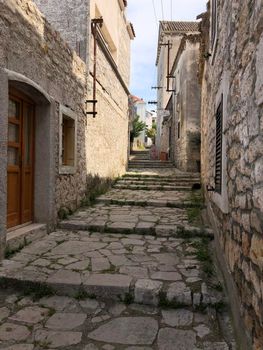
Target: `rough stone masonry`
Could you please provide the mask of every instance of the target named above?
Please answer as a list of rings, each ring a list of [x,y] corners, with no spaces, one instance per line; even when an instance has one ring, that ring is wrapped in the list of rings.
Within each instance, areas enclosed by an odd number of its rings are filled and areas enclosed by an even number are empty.
[[[204,46],[201,56],[207,58],[204,64],[204,72],[202,80],[202,184],[212,190],[215,186],[215,178],[216,120],[215,115],[220,102],[223,101],[222,158],[222,186],[221,193],[215,192],[206,192],[209,214],[217,235],[219,251],[219,256],[224,256],[238,295],[238,303],[231,303],[241,310],[243,320],[249,337],[254,349],[259,350],[263,348],[263,283],[262,279],[263,265],[263,139],[263,11],[262,1],[227,1],[216,1],[216,6],[212,12],[212,4],[210,0],[210,11],[203,23]],[[210,27],[215,28],[214,37],[214,42],[208,37],[209,25],[206,18],[211,18],[212,22]],[[233,297],[233,286],[228,280],[229,292]],[[236,325],[240,328],[242,321]]]

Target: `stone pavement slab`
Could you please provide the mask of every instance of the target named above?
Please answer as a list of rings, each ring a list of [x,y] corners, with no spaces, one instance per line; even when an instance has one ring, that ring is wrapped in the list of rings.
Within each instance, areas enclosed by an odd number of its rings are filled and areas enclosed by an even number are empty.
[[[113,204],[107,205],[101,204],[97,204],[93,207],[81,208],[68,219],[61,221],[59,225],[61,229],[68,230],[84,230],[112,233],[149,234],[160,236],[168,236],[180,234],[183,228],[185,232],[194,233],[197,235],[212,235],[211,231],[205,228],[201,228],[197,226],[189,225],[187,211],[183,208],[179,208],[156,206],[147,206],[125,205],[121,207]],[[62,247],[58,247],[56,251],[59,255],[63,253],[63,248],[70,250],[70,246],[65,242]],[[78,245],[72,247],[73,252],[78,249]],[[84,247],[80,247],[80,251],[84,251]],[[86,250],[93,250],[92,246]]]
[[[158,324],[156,320],[150,317],[120,317],[101,326],[94,331],[88,334],[88,337],[96,341],[111,342],[119,344],[132,344],[145,345],[152,344],[157,334],[158,328]]]
[[[0,292],[0,310],[4,307],[9,310],[10,317],[6,316],[0,323],[0,350],[40,350],[47,349],[84,350],[157,350],[162,349],[167,350],[184,349],[189,350],[200,349],[233,350],[234,341],[231,328],[227,335],[223,334],[216,316],[208,310],[197,311],[192,308],[166,309],[135,304],[127,304],[111,301],[104,302],[85,297],[79,298],[74,298],[58,296],[47,296],[37,299],[30,296],[25,297],[22,292],[16,292],[12,289],[2,290]],[[43,318],[33,325],[25,324],[25,319],[19,319],[14,316],[20,312],[24,315],[28,314],[27,319],[32,317],[32,311],[33,310],[43,310]],[[61,310],[56,312],[55,307]]]
[[[223,299],[223,294],[214,289],[208,287],[204,282],[206,277],[201,267],[201,263],[195,257],[196,252],[192,245],[193,243],[200,242],[200,238],[193,238],[193,242],[186,239],[170,237],[155,237],[148,235],[102,234],[79,231],[56,231],[45,237],[39,242],[41,247],[49,247],[49,250],[45,249],[38,255],[29,245],[8,260],[4,260],[0,270],[0,280],[11,285],[16,284],[19,288],[27,283],[47,285],[59,295],[75,295],[81,291],[102,298],[124,299],[129,298],[141,303],[157,305],[164,296],[170,302],[182,303],[188,305],[193,305],[216,303]],[[25,254],[30,255],[30,259],[23,260]],[[40,260],[46,264],[35,264]],[[17,265],[17,260],[22,261]]]

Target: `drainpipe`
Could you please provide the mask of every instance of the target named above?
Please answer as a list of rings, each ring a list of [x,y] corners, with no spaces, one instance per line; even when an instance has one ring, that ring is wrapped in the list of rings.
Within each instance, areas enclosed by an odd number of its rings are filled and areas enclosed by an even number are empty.
[[[166,91],[169,92],[175,92],[175,90],[171,89],[170,88],[170,79],[175,77],[170,74],[170,51],[172,47],[172,42],[171,44],[169,40],[168,41],[168,42],[164,44],[159,45],[162,46],[167,46],[168,50],[167,57],[167,74],[166,79],[167,77],[167,82]]]
[[[98,26],[101,28],[103,24],[103,20],[102,17],[100,18],[96,18],[91,20],[91,27],[94,40],[94,48],[93,67],[93,99],[91,100],[87,100],[86,103],[91,103],[93,107],[92,110],[92,112],[86,112],[87,115],[92,114],[94,119],[95,118],[97,114],[96,107],[97,100],[96,97],[96,89],[97,69],[97,30]]]

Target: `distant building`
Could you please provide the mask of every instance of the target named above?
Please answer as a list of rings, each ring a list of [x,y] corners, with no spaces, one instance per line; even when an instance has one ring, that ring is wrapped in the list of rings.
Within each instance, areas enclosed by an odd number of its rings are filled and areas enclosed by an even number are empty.
[[[132,99],[135,111],[135,115],[140,117],[138,119],[144,123],[146,123],[146,103],[143,99],[136,96],[131,96]],[[145,146],[146,130],[145,130],[141,132],[139,136],[135,138],[133,144],[134,148],[142,148]]]
[[[171,96],[171,100],[168,104],[167,109],[171,112],[169,120],[166,123],[166,128],[171,128],[171,132],[169,144],[169,157],[174,163],[177,168],[184,171],[196,172],[200,172],[200,147],[201,143],[200,120],[201,96],[200,81],[198,73],[200,52],[200,34],[185,34],[182,39],[175,60],[172,65],[171,74],[173,77],[171,86],[174,92]]]
[[[191,99],[189,99],[188,89],[186,94],[186,84],[183,88],[183,79],[187,77],[187,71],[175,71],[176,67],[174,65],[180,57],[180,64],[183,69],[189,68],[192,69],[192,78],[196,68],[191,66],[193,58],[190,54],[184,52],[187,45],[187,52],[191,51],[189,44],[190,40],[186,40],[186,37],[195,37],[200,35],[198,22],[188,22],[160,21],[156,64],[157,68],[157,84],[158,88],[157,97],[157,126],[156,145],[160,158],[165,159],[169,158],[171,161],[175,162],[177,166],[183,170],[197,170],[197,166],[193,167],[189,167],[191,160],[187,158],[191,153],[187,144],[188,137],[185,135],[187,131],[186,126],[188,121],[192,118],[197,119],[188,113],[192,113],[191,106]],[[178,143],[178,121],[175,120],[175,112],[178,107],[178,103],[183,106],[179,117],[184,119],[183,127],[179,127],[183,135],[184,141]],[[181,92],[180,103],[178,96],[176,99],[176,88],[181,88]],[[195,57],[196,65],[198,65],[198,57]],[[187,89],[191,81],[189,78]],[[196,93],[193,89],[191,93]],[[180,143],[184,144],[180,148]],[[176,79],[173,75],[176,74]],[[187,105],[185,104],[187,98]],[[179,118],[177,112],[177,119]]]

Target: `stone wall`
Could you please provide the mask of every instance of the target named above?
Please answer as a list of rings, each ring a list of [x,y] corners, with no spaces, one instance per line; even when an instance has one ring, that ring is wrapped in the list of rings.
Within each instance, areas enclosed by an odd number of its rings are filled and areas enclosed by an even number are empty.
[[[87,122],[87,140],[86,144],[87,158],[87,165],[88,173],[97,174],[103,177],[112,177],[121,175],[125,172],[128,160],[127,153],[129,137],[128,127],[129,121],[128,90],[124,87],[116,73],[111,66],[108,56],[99,44],[97,50],[97,101],[97,114],[96,118],[88,117]],[[93,77],[90,73],[88,85],[88,98],[92,99]],[[93,39],[91,45],[90,68],[93,64]],[[122,57],[123,61],[130,59],[126,57]],[[88,105],[87,109],[92,110],[92,106]]]
[[[199,53],[199,47],[200,35],[195,35],[193,36],[185,36],[182,42],[180,51],[179,51],[173,73],[175,76],[173,89],[177,92],[174,96],[174,109],[173,114],[175,131],[174,134],[175,138],[174,143],[174,161],[177,168],[184,171],[191,171],[195,172],[200,171],[200,87],[198,77]]]
[[[241,2],[236,0],[218,1],[218,20],[217,43],[214,49],[207,47],[204,51],[206,59],[202,85],[202,179],[204,187],[209,186],[214,188],[215,162],[215,113],[222,95],[223,97],[222,190],[221,195],[215,192],[206,192],[206,196],[210,217],[216,232],[219,250],[224,253],[224,257],[236,288],[239,306],[249,339],[253,344],[253,349],[259,350],[263,348],[263,244],[263,117],[263,6],[262,1],[252,0],[245,0]],[[247,349],[246,344],[242,343],[240,348]]]
[[[40,10],[45,16],[52,25],[54,29],[61,33],[62,38],[69,44],[72,49],[76,51],[83,61],[87,62],[88,58],[88,51],[87,39],[89,28],[89,0],[34,0]]]
[[[5,102],[0,108],[1,121],[7,129],[7,110],[3,107],[8,100],[8,83],[28,95],[35,100],[37,108],[36,117],[35,194],[35,220],[48,223],[52,226],[56,223],[58,209],[65,205],[74,208],[78,205],[85,194],[86,176],[85,129],[86,125],[85,106],[86,76],[86,64],[78,57],[52,28],[31,0],[11,0],[7,1],[0,1],[0,61],[1,81],[1,93]],[[70,175],[63,175],[59,173],[59,105],[67,106],[75,113],[77,120],[77,156],[76,171]],[[5,198],[1,198],[0,209],[6,207],[6,158],[1,169],[0,189],[4,188]],[[6,152],[7,142],[7,133],[1,137],[3,151]]]
[[[102,41],[109,42],[105,45],[97,44],[97,84],[96,91],[97,107],[97,116],[93,119],[91,114],[87,118],[86,141],[86,151],[87,173],[93,175],[98,175],[104,178],[117,176],[124,173],[127,165],[128,133],[129,114],[128,109],[128,87],[130,75],[130,37],[127,28],[127,23],[124,13],[120,8],[118,0],[110,0],[106,4],[100,0],[82,1],[78,0],[70,1],[66,0],[56,1],[36,0],[52,25],[56,28],[72,47],[76,47],[74,43],[75,37],[82,41],[89,56],[86,60],[87,66],[87,99],[93,99],[93,37],[90,32],[91,20],[89,16],[98,17],[98,12],[104,19],[104,24],[101,29],[101,35],[105,35]],[[92,112],[92,104],[87,104],[87,111]],[[115,52],[111,51],[110,45],[114,46]],[[61,18],[58,22],[57,18]]]

